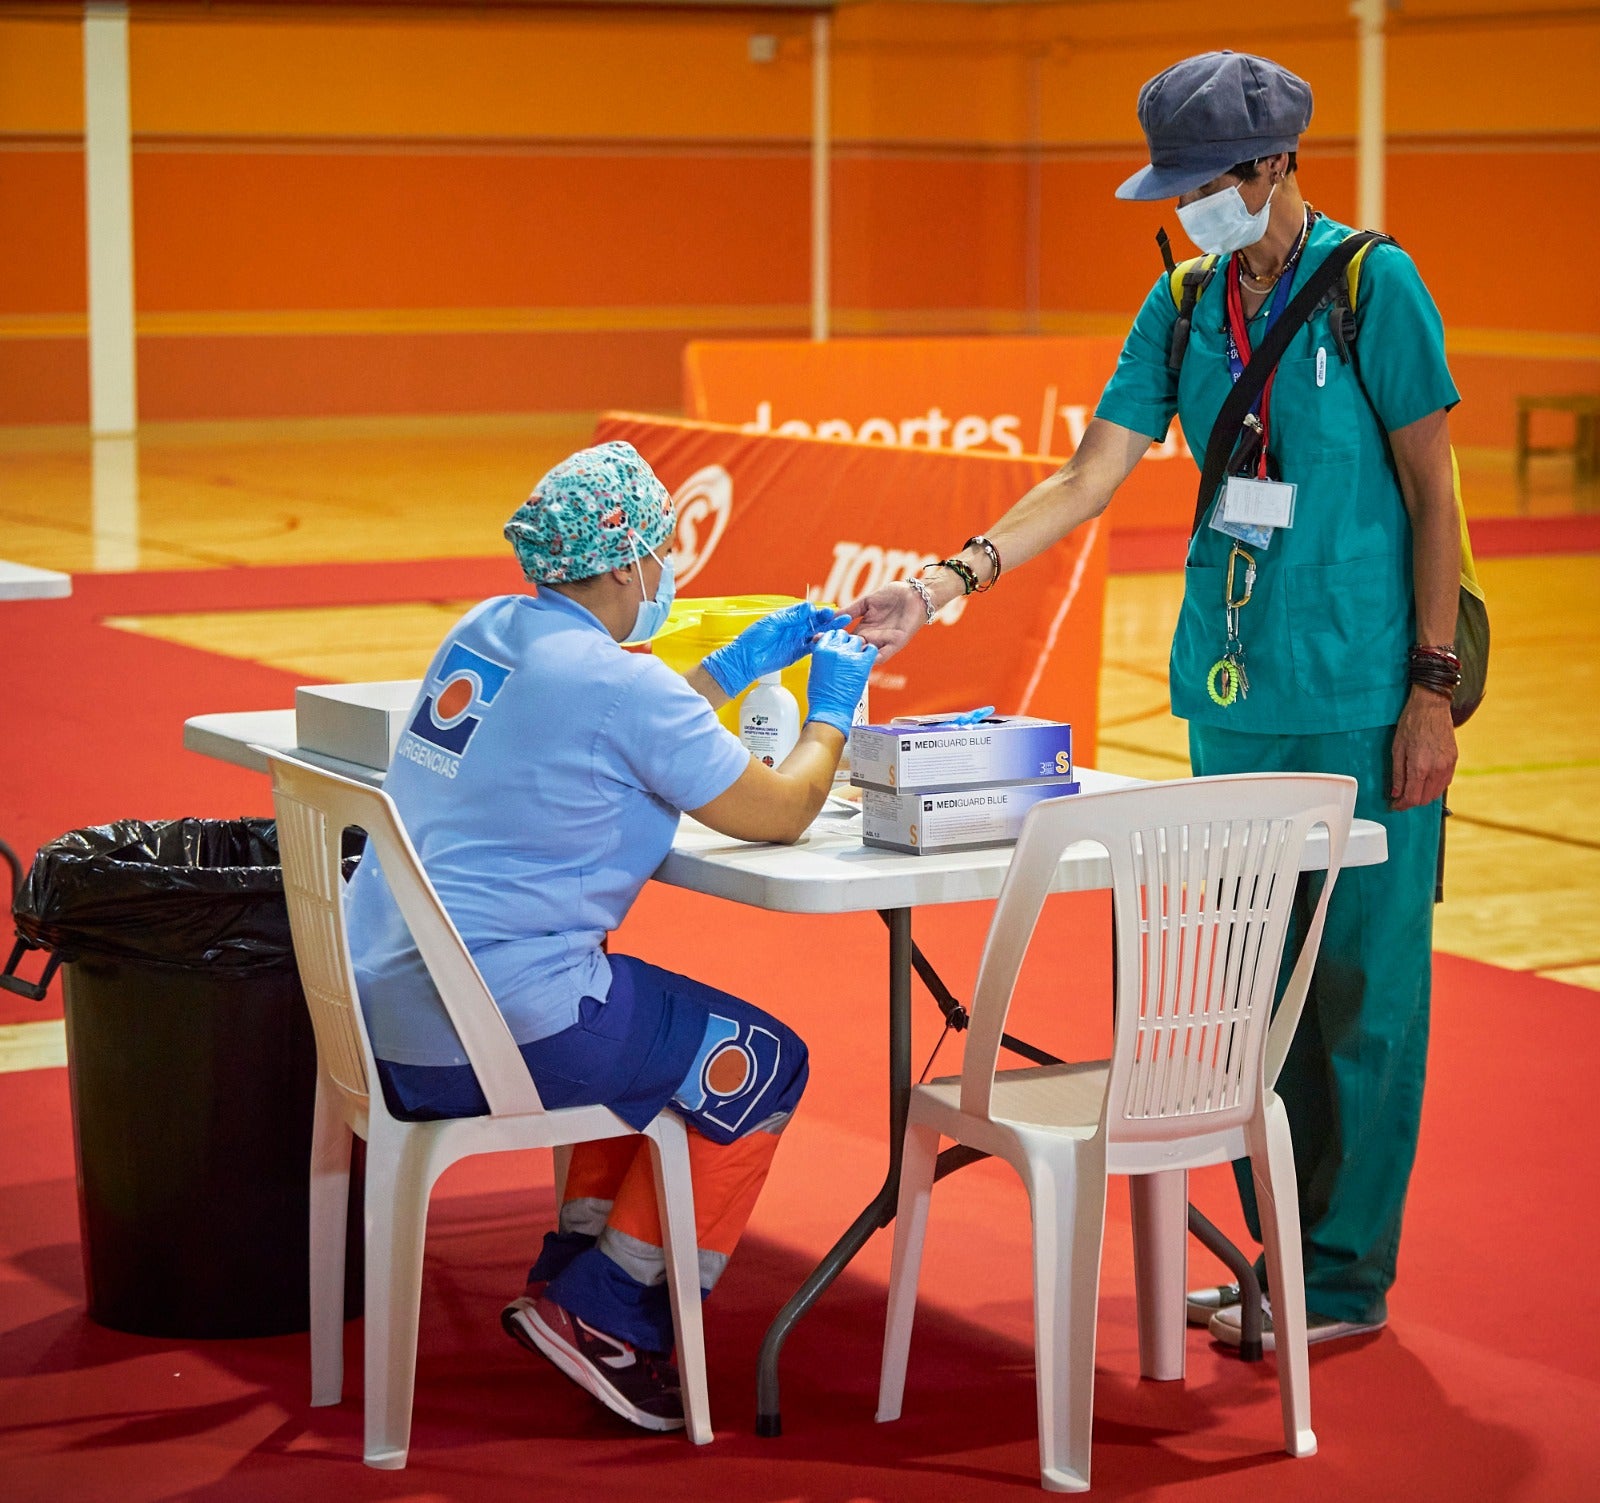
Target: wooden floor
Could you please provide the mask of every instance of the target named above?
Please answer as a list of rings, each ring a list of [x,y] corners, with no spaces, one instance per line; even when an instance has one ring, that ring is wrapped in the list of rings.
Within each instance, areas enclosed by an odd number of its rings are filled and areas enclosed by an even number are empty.
[[[79,431],[0,431],[0,556],[72,572],[478,556],[498,552],[503,521],[548,466],[587,440],[592,414],[529,417],[168,426],[149,429],[137,440],[88,442]],[[1447,902],[1438,914],[1437,944],[1455,953],[1600,989],[1600,554],[1486,560],[1481,567],[1495,625],[1491,696],[1462,737],[1463,762],[1452,796]],[[123,627],[320,678],[353,680],[415,677],[464,601],[340,609],[171,614],[122,620]],[[1099,766],[1160,778],[1188,771],[1184,728],[1167,710],[1166,653],[1182,585],[1178,574],[1114,575],[1107,597]],[[1474,514],[1556,514],[1593,505],[1593,497],[1573,494],[1559,463],[1542,462],[1526,492],[1516,490],[1507,455],[1481,451],[1464,455],[1465,488]]]

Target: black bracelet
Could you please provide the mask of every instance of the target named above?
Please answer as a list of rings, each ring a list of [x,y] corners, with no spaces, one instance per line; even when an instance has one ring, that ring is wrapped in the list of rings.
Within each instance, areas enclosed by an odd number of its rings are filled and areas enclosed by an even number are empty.
[[[963,582],[963,594],[970,594],[978,590],[978,581],[974,570],[964,562],[954,557],[939,559],[939,566],[948,569]]]
[[[991,576],[987,583],[979,586],[979,593],[992,589],[997,582],[1002,571],[1002,563],[997,547],[984,535],[974,535],[964,542],[963,549],[978,547],[986,554],[991,567]]]

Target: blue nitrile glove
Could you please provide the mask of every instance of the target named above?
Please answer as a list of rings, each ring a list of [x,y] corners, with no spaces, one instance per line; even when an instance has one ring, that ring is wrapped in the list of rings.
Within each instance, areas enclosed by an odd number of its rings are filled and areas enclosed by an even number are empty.
[[[814,721],[832,726],[848,738],[855,709],[867,685],[869,671],[877,655],[877,649],[860,638],[842,630],[830,630],[819,638],[812,649],[808,688],[807,724]]]
[[[832,607],[800,602],[759,619],[727,644],[707,655],[701,665],[726,695],[736,696],[758,677],[793,665],[809,652],[816,637],[850,619]]]
[[[988,719],[994,712],[994,706],[990,705],[942,718],[938,724],[945,726],[958,727],[976,724]]]

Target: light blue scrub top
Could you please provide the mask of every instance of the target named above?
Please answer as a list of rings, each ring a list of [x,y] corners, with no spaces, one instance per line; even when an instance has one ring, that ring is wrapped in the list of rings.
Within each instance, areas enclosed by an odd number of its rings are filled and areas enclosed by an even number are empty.
[[[1263,734],[1319,734],[1394,724],[1407,696],[1407,653],[1414,640],[1411,528],[1385,435],[1460,400],[1446,363],[1442,319],[1411,258],[1397,246],[1379,244],[1364,255],[1357,291],[1357,356],[1366,393],[1339,358],[1325,308],[1294,335],[1278,367],[1271,402],[1271,450],[1285,480],[1298,485],[1292,528],[1277,529],[1269,548],[1250,548],[1259,568],[1252,598],[1238,615],[1250,693],[1226,708],[1211,702],[1206,677],[1226,646],[1224,584],[1231,539],[1204,522],[1188,547],[1184,597],[1170,659],[1170,690],[1173,715],[1204,724]],[[1181,375],[1167,368],[1170,339],[1177,312],[1167,275],[1158,280],[1137,317],[1095,415],[1160,440],[1177,413],[1197,466],[1232,380],[1225,347],[1225,260],[1197,303]],[[1314,221],[1293,280],[1297,287],[1350,230],[1321,216]],[[1252,345],[1265,338],[1264,314],[1251,324]]]
[[[385,781],[425,868],[520,1045],[549,1036],[577,1022],[581,997],[606,998],[611,974],[600,942],[617,927],[671,846],[681,810],[699,808],[729,789],[749,764],[749,755],[687,681],[650,655],[623,651],[593,613],[554,590],[495,598],[476,606],[450,631],[433,659]],[[361,861],[348,888],[347,914],[360,997],[376,1056],[405,1065],[459,1065],[466,1057],[374,859]]]

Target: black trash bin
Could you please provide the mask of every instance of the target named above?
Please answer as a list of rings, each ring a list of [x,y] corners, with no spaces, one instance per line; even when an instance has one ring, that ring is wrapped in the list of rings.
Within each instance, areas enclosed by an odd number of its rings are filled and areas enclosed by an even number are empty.
[[[122,1331],[181,1338],[273,1335],[308,1327],[308,1177],[316,1069],[314,1038],[293,956],[274,822],[183,819],[156,823],[129,821],[71,832],[41,848],[13,907],[18,935],[62,959],[68,1064],[89,1317]],[[352,1217],[346,1308],[359,1308],[360,1217]]]

